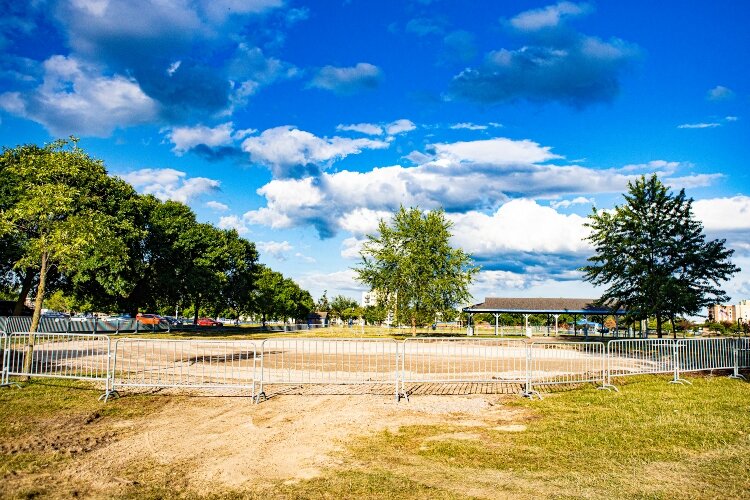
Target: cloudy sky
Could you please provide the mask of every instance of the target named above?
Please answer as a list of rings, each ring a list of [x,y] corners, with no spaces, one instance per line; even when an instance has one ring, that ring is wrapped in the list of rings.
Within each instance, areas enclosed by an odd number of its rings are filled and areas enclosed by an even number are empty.
[[[400,204],[428,209],[444,207],[454,225],[454,243],[471,253],[483,269],[474,287],[474,296],[595,296],[576,270],[590,254],[582,224],[593,206],[606,209],[618,204],[629,179],[654,172],[675,189],[686,188],[709,235],[727,239],[743,272],[726,285],[733,299],[750,298],[750,72],[745,61],[750,47],[750,6],[744,2],[579,2],[406,0],[309,2],[281,0],[0,0],[4,14],[0,22],[0,135],[3,145],[41,143],[73,134],[82,138],[82,146],[142,192],[186,202],[205,221],[236,230],[257,244],[264,262],[297,280],[315,295],[342,293],[359,299],[361,289],[352,274],[361,240]]]

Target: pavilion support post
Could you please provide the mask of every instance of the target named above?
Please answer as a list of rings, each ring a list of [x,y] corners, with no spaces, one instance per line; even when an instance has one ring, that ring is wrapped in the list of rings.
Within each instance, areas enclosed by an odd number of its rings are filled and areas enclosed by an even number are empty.
[[[499,316],[498,312],[497,314],[496,312],[494,315],[495,318],[494,333],[497,337],[498,333],[499,317]]]
[[[619,336],[619,327],[618,316],[616,315],[614,316],[615,324],[614,338],[618,338]]]
[[[555,324],[555,329],[554,329],[556,338],[559,334],[558,325],[559,314],[555,314],[554,316]]]
[[[528,320],[529,314],[524,314],[525,331],[525,335],[528,337],[532,337],[532,335],[529,327]]]
[[[588,340],[588,320],[587,315],[585,315],[583,316],[584,320],[584,325],[583,329],[584,333],[584,340]]]
[[[467,336],[472,336],[474,332],[473,331],[473,313],[469,313],[468,317],[467,326]]]
[[[577,336],[577,316],[578,315],[574,314],[574,336]]]
[[[550,315],[548,314],[547,313],[546,331],[546,336],[549,336],[550,334]]]

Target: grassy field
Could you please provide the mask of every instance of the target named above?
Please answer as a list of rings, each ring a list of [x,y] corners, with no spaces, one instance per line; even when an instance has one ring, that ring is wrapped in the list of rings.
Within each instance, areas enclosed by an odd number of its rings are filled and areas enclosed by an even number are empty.
[[[641,377],[619,381],[621,393],[609,393],[591,388],[548,394],[543,401],[530,401],[512,397],[496,400],[513,418],[471,417],[458,413],[440,424],[414,423],[372,433],[365,428],[338,452],[337,462],[311,479],[288,481],[257,481],[240,488],[220,488],[209,494],[194,491],[184,477],[191,464],[163,468],[145,459],[135,461],[121,473],[125,481],[95,490],[75,473],[87,455],[126,437],[122,423],[144,421],[159,413],[164,405],[183,399],[188,406],[196,401],[181,396],[133,395],[105,405],[96,402],[97,391],[82,383],[30,383],[22,389],[0,390],[0,497],[7,498],[94,496],[125,498],[400,498],[744,498],[750,497],[750,383],[717,376],[692,377],[693,386],[667,385],[667,377]],[[250,414],[262,405],[247,408]]]

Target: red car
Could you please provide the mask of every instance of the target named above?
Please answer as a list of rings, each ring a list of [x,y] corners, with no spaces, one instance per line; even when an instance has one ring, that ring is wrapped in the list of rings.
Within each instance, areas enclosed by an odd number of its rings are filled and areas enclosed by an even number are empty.
[[[198,319],[197,324],[199,326],[215,326],[220,327],[224,324],[213,319],[205,317],[203,317]]]

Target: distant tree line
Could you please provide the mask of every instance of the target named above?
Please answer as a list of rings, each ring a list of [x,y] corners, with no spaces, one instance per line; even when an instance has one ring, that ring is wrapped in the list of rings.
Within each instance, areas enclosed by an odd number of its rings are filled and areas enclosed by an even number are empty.
[[[235,230],[224,230],[197,221],[195,213],[183,203],[160,200],[150,195],[139,195],[126,181],[109,175],[102,161],[92,158],[72,139],[54,141],[46,146],[26,145],[3,149],[0,159],[0,295],[15,302],[15,314],[21,313],[26,298],[33,297],[35,302],[33,325],[36,326],[44,300],[49,296],[55,305],[66,304],[85,310],[135,313],[142,311],[170,313],[177,307],[196,318],[200,315],[235,317],[254,314],[266,318],[305,318],[314,307],[313,298],[293,281],[259,263],[255,244],[239,236]]]

